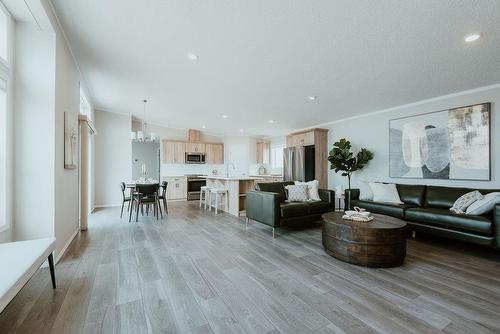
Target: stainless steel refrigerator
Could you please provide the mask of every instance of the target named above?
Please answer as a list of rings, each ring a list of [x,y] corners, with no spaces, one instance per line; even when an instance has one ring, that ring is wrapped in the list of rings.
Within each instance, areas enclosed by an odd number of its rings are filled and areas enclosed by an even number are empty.
[[[288,147],[284,149],[284,181],[311,181],[315,179],[315,149],[314,145],[306,146]]]

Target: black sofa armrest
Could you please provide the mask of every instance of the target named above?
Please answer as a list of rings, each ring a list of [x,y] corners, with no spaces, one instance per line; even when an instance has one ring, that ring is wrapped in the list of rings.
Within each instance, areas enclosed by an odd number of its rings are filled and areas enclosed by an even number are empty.
[[[496,204],[494,208],[493,209],[493,231],[495,239],[495,247],[500,250],[500,204]]]
[[[345,192],[345,197],[344,201],[345,206],[345,210],[352,210],[351,203],[350,205],[351,200],[358,200],[359,198],[360,190],[358,189],[346,189]]]
[[[251,191],[246,193],[246,200],[245,204],[246,216],[248,218],[273,227],[279,227],[281,215],[280,214],[280,201],[278,193],[259,191]]]
[[[331,207],[332,211],[335,211],[335,193],[333,190],[323,189],[318,189],[319,196],[321,200],[321,201],[329,203]]]

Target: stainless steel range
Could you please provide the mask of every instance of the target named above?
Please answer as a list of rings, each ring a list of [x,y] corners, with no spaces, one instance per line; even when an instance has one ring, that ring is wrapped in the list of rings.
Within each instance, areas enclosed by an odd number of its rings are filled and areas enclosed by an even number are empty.
[[[199,200],[200,198],[200,191],[201,187],[206,185],[206,175],[192,174],[188,174],[186,175],[187,179],[187,200]]]

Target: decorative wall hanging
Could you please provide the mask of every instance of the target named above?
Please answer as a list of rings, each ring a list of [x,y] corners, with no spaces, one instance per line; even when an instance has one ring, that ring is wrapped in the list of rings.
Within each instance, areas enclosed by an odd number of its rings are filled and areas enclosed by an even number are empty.
[[[466,180],[490,180],[490,103],[480,104],[389,120],[389,177],[402,178]]]

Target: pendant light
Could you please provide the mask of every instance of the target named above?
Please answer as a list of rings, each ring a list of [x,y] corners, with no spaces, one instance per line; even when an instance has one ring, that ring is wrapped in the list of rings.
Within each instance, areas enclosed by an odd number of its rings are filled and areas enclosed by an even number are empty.
[[[146,105],[148,101],[145,98],[143,101],[142,99],[143,105],[143,116],[141,120],[141,128],[139,131],[135,132],[131,132],[131,138],[132,140],[136,140],[141,142],[148,141],[155,141],[156,139],[156,134],[152,131],[148,137],[147,132],[147,125],[144,121],[146,117]]]

